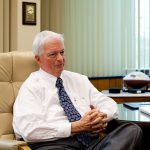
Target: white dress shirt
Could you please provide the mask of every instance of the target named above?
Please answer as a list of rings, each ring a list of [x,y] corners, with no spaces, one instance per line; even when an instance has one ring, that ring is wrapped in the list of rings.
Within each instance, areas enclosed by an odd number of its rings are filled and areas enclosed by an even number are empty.
[[[58,94],[57,93],[57,89],[55,85],[57,78],[40,69],[39,71],[33,72],[23,84],[20,89],[14,105],[14,110],[13,127],[17,138],[22,138],[27,142],[50,141],[58,139],[71,136],[71,124],[68,120],[66,115],[65,115],[64,111],[59,102]],[[107,97],[97,90],[91,83],[86,76],[68,71],[64,70],[61,75],[63,81],[64,87],[70,98],[72,102],[82,117],[87,111],[91,110],[90,109],[89,105],[94,105],[98,109],[103,112],[107,114],[109,120],[117,117],[118,111],[116,102],[111,99],[112,98]]]

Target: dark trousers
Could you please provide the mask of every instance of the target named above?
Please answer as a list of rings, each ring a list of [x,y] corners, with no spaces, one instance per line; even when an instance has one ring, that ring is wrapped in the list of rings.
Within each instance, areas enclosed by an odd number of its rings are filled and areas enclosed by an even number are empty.
[[[134,124],[130,123],[126,123],[126,124],[121,125],[108,134],[105,138],[102,139],[98,136],[93,136],[89,147],[87,148],[77,141],[75,137],[64,138],[59,140],[46,142],[34,143],[29,143],[30,148],[33,150],[141,150],[142,136],[142,132],[140,127]]]

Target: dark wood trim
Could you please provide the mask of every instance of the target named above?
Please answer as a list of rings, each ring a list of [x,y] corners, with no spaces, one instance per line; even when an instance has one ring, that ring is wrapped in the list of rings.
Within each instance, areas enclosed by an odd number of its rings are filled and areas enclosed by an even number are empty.
[[[110,97],[113,99],[118,103],[122,103],[131,102],[146,102],[150,101],[150,97]]]
[[[101,76],[93,77],[89,77],[90,80],[105,79],[114,79],[123,78],[125,76],[121,75],[119,76]]]

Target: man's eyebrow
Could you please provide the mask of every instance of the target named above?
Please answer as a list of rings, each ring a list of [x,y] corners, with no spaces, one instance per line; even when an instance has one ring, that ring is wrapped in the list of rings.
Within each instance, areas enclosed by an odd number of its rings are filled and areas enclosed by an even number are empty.
[[[64,51],[64,49],[58,51],[54,51],[48,52],[48,54],[51,53],[58,53]]]

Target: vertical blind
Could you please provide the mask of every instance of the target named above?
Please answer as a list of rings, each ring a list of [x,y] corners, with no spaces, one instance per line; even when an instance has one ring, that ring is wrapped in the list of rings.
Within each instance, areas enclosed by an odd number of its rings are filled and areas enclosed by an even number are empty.
[[[96,76],[103,76],[124,75],[127,71],[136,70],[150,68],[150,53],[149,46],[150,41],[149,36],[150,32],[149,27],[149,5],[150,7],[149,0],[106,0],[50,0],[45,6],[46,1],[42,1],[43,5],[42,10],[43,15],[42,22],[44,22],[44,16],[48,16],[45,24],[42,25],[42,30],[46,29],[50,30],[64,34],[65,42],[65,49],[67,61],[66,64],[66,69],[85,74],[91,77]]]

